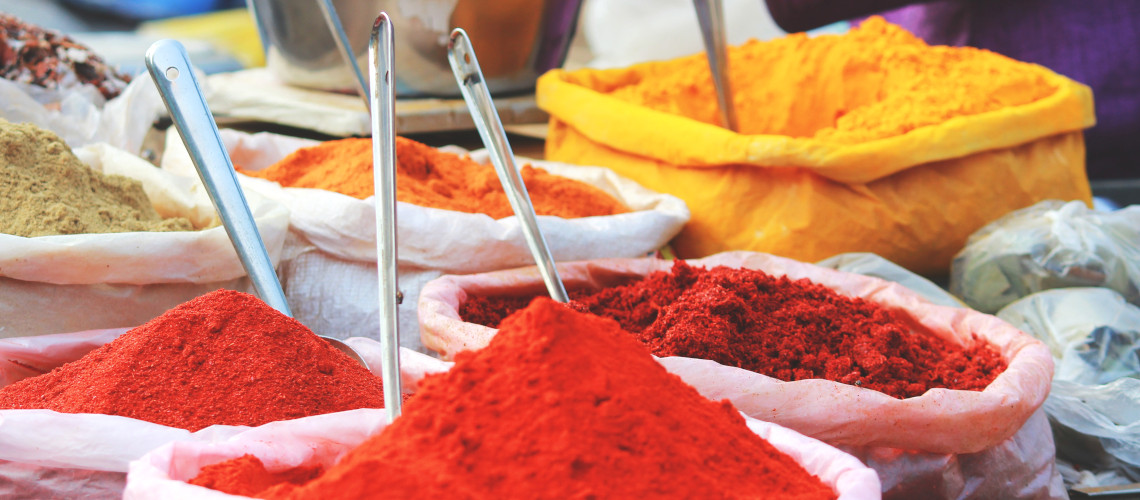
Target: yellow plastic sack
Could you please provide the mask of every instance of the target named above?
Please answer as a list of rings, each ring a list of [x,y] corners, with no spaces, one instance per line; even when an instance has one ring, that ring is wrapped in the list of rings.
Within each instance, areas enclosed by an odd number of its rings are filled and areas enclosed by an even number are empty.
[[[1008,61],[1012,71],[1024,71],[1055,91],[1031,102],[953,117],[907,130],[903,133],[860,140],[858,127],[842,139],[831,136],[813,137],[802,132],[829,120],[838,122],[848,106],[875,105],[878,95],[849,95],[875,86],[852,81],[851,60],[835,60],[834,51],[817,51],[802,61],[774,59],[758,62],[729,59],[771,68],[770,78],[798,78],[792,96],[736,95],[737,109],[763,109],[776,122],[800,126],[798,135],[741,135],[707,122],[715,119],[715,99],[675,100],[676,114],[658,110],[611,95],[652,75],[675,68],[693,68],[692,60],[702,55],[611,70],[550,71],[538,80],[537,104],[551,115],[545,157],[554,161],[605,166],[651,189],[680,196],[691,208],[692,218],[674,244],[680,256],[693,259],[726,250],[754,250],[811,262],[845,252],[873,252],[919,273],[945,273],[951,260],[972,232],[1004,214],[1049,198],[1090,202],[1091,194],[1085,170],[1082,130],[1095,124],[1090,89],[1039,66]],[[800,118],[804,100],[819,100],[836,109],[833,117]],[[978,49],[930,47],[920,43],[903,63],[921,66],[925,52],[974,51]],[[800,44],[789,51],[792,55],[815,39],[793,36],[777,43]],[[691,85],[677,85],[677,92],[694,92],[693,86],[712,85],[696,75]],[[1018,99],[996,93],[986,97],[1001,102]],[[868,43],[899,43],[881,36]],[[890,37],[910,37],[896,28]],[[669,85],[661,85],[666,100]],[[971,92],[950,87],[948,92]]]

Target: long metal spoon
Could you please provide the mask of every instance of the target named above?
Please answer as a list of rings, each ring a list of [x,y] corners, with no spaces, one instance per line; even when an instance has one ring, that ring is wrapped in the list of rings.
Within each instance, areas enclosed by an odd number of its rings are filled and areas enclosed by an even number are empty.
[[[565,303],[570,301],[555,266],[554,260],[538,225],[534,209],[518,169],[504,129],[495,108],[471,43],[464,30],[457,28],[451,32],[448,48],[448,59],[462,94],[484,145],[489,151],[492,162],[509,200],[511,207],[518,218],[529,247],[550,295],[554,300]]]
[[[382,376],[386,410],[391,423],[401,414],[401,390],[399,356],[399,334],[397,317],[398,291],[396,214],[396,156],[394,114],[395,103],[394,78],[394,31],[389,17],[382,11],[375,21],[371,33],[369,52],[370,99],[374,175],[379,299]]]
[[[233,165],[223,145],[215,122],[203,97],[188,56],[180,43],[173,40],[160,40],[151,45],[146,54],[147,67],[216,209],[244,267],[261,299],[282,314],[292,317],[287,301],[237,179]],[[367,363],[348,345],[335,338],[319,335],[323,339],[367,368]]]
[[[722,0],[693,0],[705,48],[706,55],[712,76],[723,126],[733,131],[739,131],[736,113],[734,106],[733,93],[729,77],[729,68],[726,47],[725,32]]]
[[[370,109],[371,103],[369,98],[368,85],[358,64],[350,41],[331,0],[316,0],[320,7],[331,34],[347,65],[353,72],[358,92],[364,102],[366,109]]]

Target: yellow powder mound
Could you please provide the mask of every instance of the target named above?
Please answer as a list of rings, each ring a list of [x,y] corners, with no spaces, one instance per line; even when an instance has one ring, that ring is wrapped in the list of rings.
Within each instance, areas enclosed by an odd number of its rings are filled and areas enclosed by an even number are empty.
[[[1030,103],[1054,93],[1057,89],[1046,81],[1046,72],[1036,65],[1019,62],[989,51],[963,47],[931,46],[903,29],[875,16],[845,34],[809,37],[801,33],[765,42],[751,41],[730,50],[730,76],[741,133],[809,137],[845,145],[904,134],[913,129],[944,122],[949,119]],[[649,63],[637,67],[639,77],[609,90],[610,95],[629,102],[713,124],[719,124],[718,109],[706,59],[703,54],[661,63]]]

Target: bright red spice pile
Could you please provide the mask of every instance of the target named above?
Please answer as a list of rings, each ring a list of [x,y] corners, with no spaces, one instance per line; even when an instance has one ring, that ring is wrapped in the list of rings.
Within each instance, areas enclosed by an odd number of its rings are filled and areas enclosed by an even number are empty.
[[[821,378],[876,390],[901,399],[920,395],[932,388],[982,390],[1007,366],[998,353],[981,341],[965,349],[930,335],[912,333],[913,327],[903,315],[859,298],[844,297],[827,288],[805,280],[793,281],[755,270],[721,267],[705,270],[677,260],[671,272],[655,272],[641,281],[596,292],[572,292],[572,308],[615,319],[659,356],[679,356],[708,359],[787,381]],[[519,308],[525,297],[471,297],[460,309],[464,321],[495,327],[504,316]]]
[[[506,320],[490,344],[480,351],[460,353],[452,370],[425,379],[399,419],[352,451],[321,476],[301,487],[282,485],[261,494],[271,497],[295,499],[318,498],[775,498],[816,499],[835,498],[836,494],[787,456],[750,431],[741,415],[727,401],[711,402],[655,362],[646,349],[620,330],[613,321],[572,311],[547,299],[537,299],[530,307]]]
[[[275,310],[251,295],[220,289],[180,305],[77,360],[38,377],[28,378],[0,390],[0,409],[47,409],[68,413],[94,413],[124,416],[194,431],[216,424],[253,426],[275,421],[360,408],[383,408],[382,380],[312,333],[307,327]]]
[[[260,459],[248,454],[235,459],[204,467],[195,478],[191,479],[188,483],[235,495],[254,496],[278,485],[302,485],[323,473],[320,466],[307,467],[295,467],[272,473],[268,471]]]

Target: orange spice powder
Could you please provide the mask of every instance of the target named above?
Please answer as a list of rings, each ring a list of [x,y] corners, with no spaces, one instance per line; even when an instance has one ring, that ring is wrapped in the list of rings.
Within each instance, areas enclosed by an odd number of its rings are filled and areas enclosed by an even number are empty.
[[[467,157],[445,152],[409,139],[397,137],[397,200],[412,204],[469,213],[483,213],[497,219],[514,215],[493,167],[477,163]],[[274,181],[288,187],[300,187],[330,190],[361,199],[374,195],[371,138],[351,138],[325,142],[315,146],[298,150],[268,168],[258,171],[241,171],[245,174]],[[611,215],[628,212],[628,208],[602,190],[581,182],[553,175],[542,169],[526,165],[520,171],[537,214],[572,218]]]

